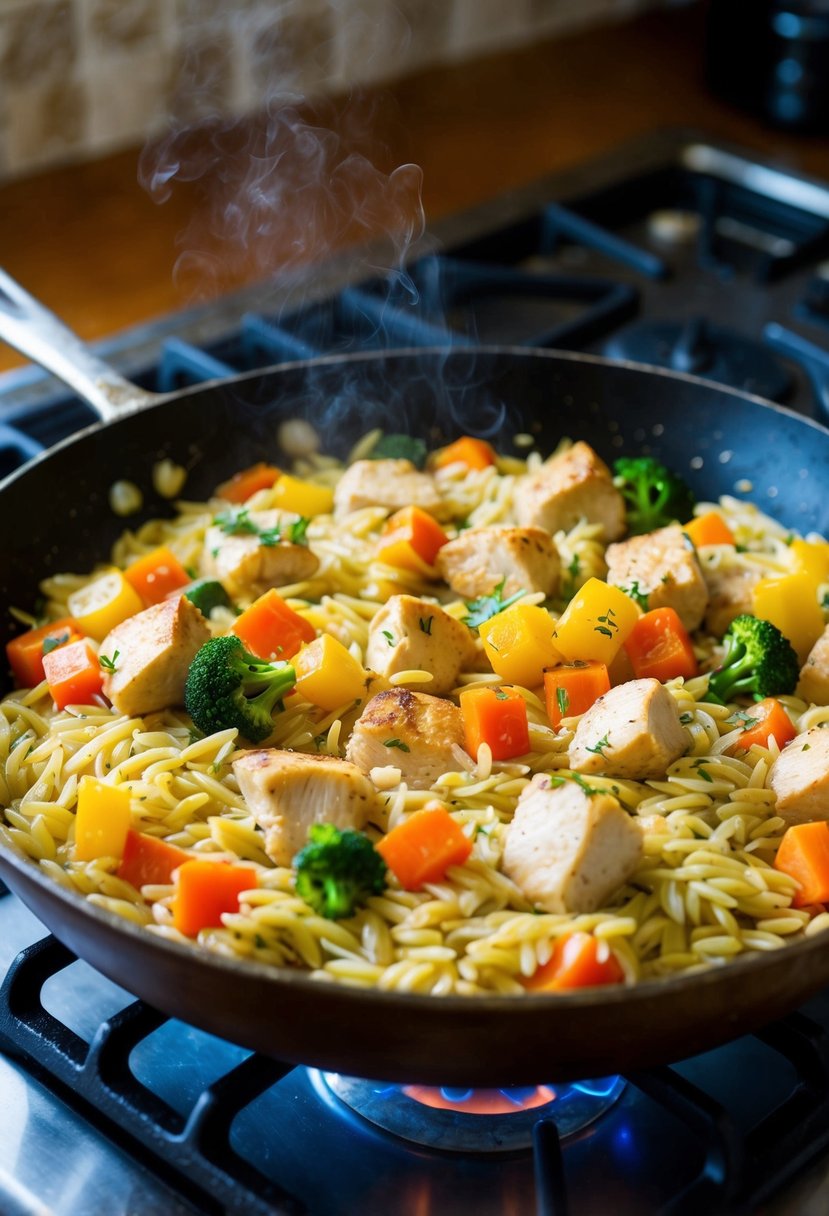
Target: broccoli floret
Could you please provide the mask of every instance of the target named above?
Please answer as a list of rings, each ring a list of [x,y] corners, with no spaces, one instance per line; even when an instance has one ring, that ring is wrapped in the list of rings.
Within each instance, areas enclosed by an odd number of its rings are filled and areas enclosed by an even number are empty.
[[[743,613],[733,620],[724,637],[725,652],[722,664],[710,675],[707,699],[723,705],[738,695],[751,695],[757,701],[770,696],[793,693],[799,678],[799,662],[797,654],[788,639],[771,622]]]
[[[206,734],[235,727],[249,742],[258,743],[273,731],[272,711],[282,698],[296,683],[294,667],[285,662],[271,663],[248,653],[239,637],[231,634],[210,639],[201,646],[190,665],[185,686],[185,706],[195,725]]]
[[[426,461],[428,449],[426,444],[422,439],[401,433],[391,433],[382,435],[368,454],[368,458],[372,460],[389,459],[407,459],[419,469],[423,469]]]
[[[341,830],[332,824],[311,825],[308,844],[293,858],[296,871],[295,887],[297,895],[319,914],[330,919],[352,917],[356,906],[373,894],[381,894],[385,888],[386,865],[367,836],[352,829]]]
[[[685,521],[691,517],[696,501],[690,488],[682,479],[653,457],[619,457],[613,464],[614,482],[626,501],[628,531],[634,535],[646,533],[676,521]]]

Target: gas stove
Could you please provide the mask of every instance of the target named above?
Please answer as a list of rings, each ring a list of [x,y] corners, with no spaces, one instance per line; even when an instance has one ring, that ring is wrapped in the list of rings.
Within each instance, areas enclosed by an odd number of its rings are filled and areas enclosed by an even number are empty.
[[[265,1059],[155,1012],[70,955],[11,894],[0,894],[0,1087],[5,1131],[0,1144],[0,1211],[11,1216],[46,1212],[76,1216],[211,1216],[215,1213],[410,1216],[483,1216],[732,1213],[804,1214],[826,1210],[829,1195],[829,991],[787,1018],[715,1051],[647,1072],[564,1085],[542,1076],[534,1088],[476,1092],[356,1081]],[[364,270],[379,261],[349,254],[285,282],[257,285],[217,303],[134,329],[97,345],[96,351],[143,387],[162,391],[256,367],[348,350],[496,342],[581,350],[688,371],[772,398],[820,421],[829,417],[824,346],[829,346],[829,183],[810,181],[694,134],[664,133],[455,217],[421,239],[405,270],[388,280]],[[29,368],[0,376],[0,476],[95,419],[92,411],[42,372]]]

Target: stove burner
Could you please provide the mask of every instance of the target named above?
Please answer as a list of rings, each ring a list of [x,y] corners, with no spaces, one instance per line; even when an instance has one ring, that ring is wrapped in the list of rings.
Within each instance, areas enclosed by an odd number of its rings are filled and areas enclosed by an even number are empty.
[[[560,1137],[572,1135],[594,1121],[615,1103],[623,1091],[626,1083],[618,1076],[554,1086],[545,1085],[496,1089],[480,1089],[389,1084],[309,1071],[313,1087],[330,1103],[332,1093],[365,1120],[411,1142],[442,1150],[485,1153],[509,1151],[531,1147],[534,1128],[541,1118],[554,1120]]]
[[[791,376],[768,349],[761,344],[730,329],[710,324],[700,317],[693,317],[688,322],[644,321],[627,327],[605,344],[603,353],[613,358],[625,359],[693,374],[774,400],[784,400],[793,385]]]

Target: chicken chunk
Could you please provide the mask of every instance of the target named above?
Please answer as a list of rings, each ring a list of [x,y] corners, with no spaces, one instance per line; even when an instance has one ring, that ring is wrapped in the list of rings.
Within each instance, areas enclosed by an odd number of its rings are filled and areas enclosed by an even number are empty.
[[[182,596],[165,600],[138,613],[115,627],[101,642],[100,654],[114,661],[114,670],[104,670],[103,691],[119,712],[131,715],[140,715],[183,704],[185,683],[189,667],[197,651],[212,635],[202,612],[188,599]]]
[[[688,733],[681,724],[676,702],[667,689],[656,679],[642,679],[624,682],[603,694],[581,718],[569,748],[569,764],[574,771],[640,780],[663,777],[668,767],[686,751],[690,741]]]
[[[752,611],[754,587],[763,575],[759,572],[749,568],[732,565],[711,566],[704,560],[701,567],[708,591],[709,598],[704,621],[706,631],[719,639],[723,636],[731,623],[737,616]]]
[[[294,514],[277,510],[250,511],[243,519],[256,531],[231,533],[216,524],[207,530],[200,570],[201,576],[220,580],[232,597],[257,597],[271,588],[289,585],[310,578],[318,569],[320,561],[307,545],[293,543],[290,539],[292,526],[299,518]]]
[[[605,540],[615,540],[624,534],[626,526],[625,500],[613,483],[610,470],[588,444],[579,441],[563,452],[550,458],[535,472],[527,474],[516,482],[514,499],[517,521],[523,526],[541,527],[551,533],[570,529],[582,519],[602,526],[602,535]]]
[[[346,758],[367,774],[374,768],[392,764],[401,771],[402,779],[411,789],[430,788],[442,774],[451,771],[469,771],[474,765],[463,747],[464,731],[461,711],[456,705],[442,698],[400,688],[394,688],[377,694],[369,701],[355,725],[346,749]]]
[[[346,469],[335,488],[334,497],[336,515],[343,516],[366,507],[377,506],[392,511],[415,505],[439,518],[447,516],[448,511],[440,496],[436,483],[430,474],[419,471],[413,463],[405,459],[359,460]]]
[[[573,781],[564,780],[558,787],[551,787],[551,777],[536,777],[520,797],[514,817],[506,829],[502,863],[503,870],[535,905],[550,913],[588,913],[602,907],[633,874],[642,854],[643,832],[638,822],[625,812],[616,799],[609,794],[591,793]]]
[[[820,705],[829,704],[829,624],[813,646],[800,673],[800,677],[796,691],[797,695],[808,702]]]
[[[798,735],[786,746],[772,765],[768,775],[768,785],[776,794],[776,813],[790,824],[829,819],[829,730],[818,726]]]
[[[463,531],[439,550],[436,562],[439,573],[457,595],[470,600],[489,594],[504,580],[503,597],[508,597],[520,591],[540,592],[545,596],[555,595],[559,585],[560,561],[558,551],[548,532],[536,527],[483,527]]]
[[[451,616],[439,606],[409,595],[398,595],[390,598],[372,620],[365,656],[367,668],[387,678],[402,671],[417,670],[431,673],[432,679],[427,686],[429,693],[446,694],[455,687],[460,672],[471,667],[476,658],[475,642],[469,628]]]
[[[340,828],[362,829],[377,806],[377,795],[372,785],[355,765],[336,757],[273,749],[245,751],[232,765],[242,795],[256,821],[265,831],[265,851],[277,865],[289,866],[294,856],[306,843],[310,826],[329,822]]]
[[[609,546],[605,554],[608,567],[607,582],[623,589],[638,585],[638,592],[647,597],[649,609],[672,606],[689,632],[697,629],[702,622],[708,601],[708,590],[695,552],[678,525],[671,525],[646,534],[636,536]]]

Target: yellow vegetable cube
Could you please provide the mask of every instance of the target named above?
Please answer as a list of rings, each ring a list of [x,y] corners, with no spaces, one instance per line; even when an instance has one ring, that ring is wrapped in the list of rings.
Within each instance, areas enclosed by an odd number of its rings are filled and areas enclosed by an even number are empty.
[[[84,634],[101,642],[116,625],[144,609],[144,603],[120,570],[112,568],[69,596],[67,604],[69,615],[73,617]]]
[[[108,784],[86,775],[79,784],[75,828],[75,860],[90,861],[102,857],[122,858],[130,822],[130,795],[128,789]]]
[[[523,605],[519,603],[497,614],[479,626],[479,633],[487,656],[493,669],[503,680],[528,688],[535,688],[543,682],[543,670],[562,661],[561,655],[553,643],[554,620],[546,610],[539,606]]]
[[[302,697],[326,711],[331,711],[366,696],[367,673],[345,646],[329,634],[323,634],[295,654],[292,661],[297,677],[296,688]]]
[[[801,539],[794,539],[790,546],[790,552],[793,557],[796,571],[810,575],[818,583],[823,583],[829,581],[829,545],[825,542],[811,542]]]
[[[334,503],[333,489],[284,474],[276,482],[273,492],[273,501],[275,506],[281,509],[294,512],[302,516],[311,517],[332,512]]]
[[[558,621],[553,639],[556,646],[568,661],[583,660],[595,660],[609,665],[629,635],[640,615],[640,610],[634,601],[620,589],[595,578],[589,578],[577,592]]]
[[[788,638],[803,663],[812,647],[824,630],[823,613],[817,599],[818,579],[807,573],[801,572],[779,578],[762,579],[754,587],[752,611],[755,616],[770,621]]]

